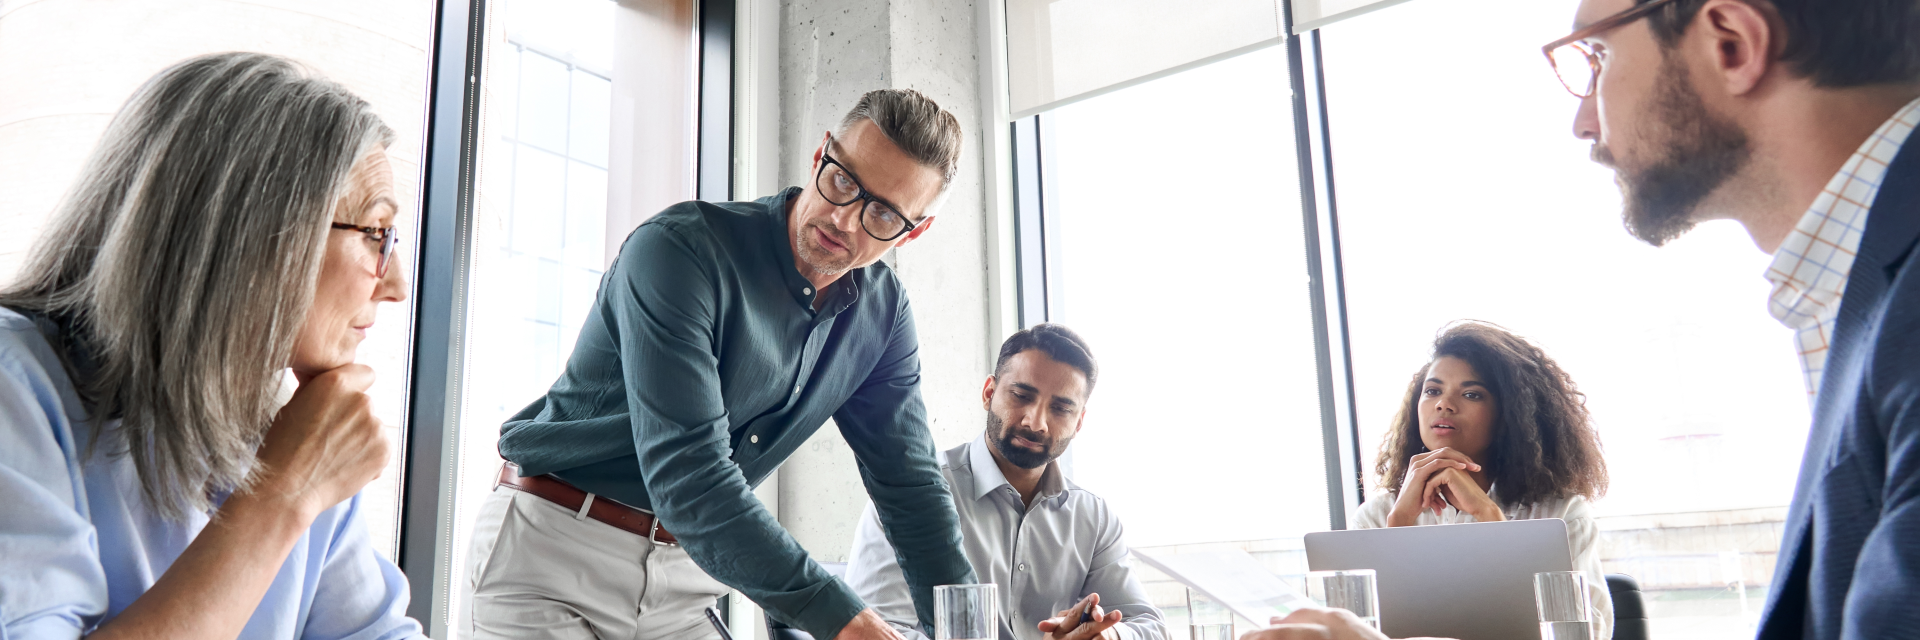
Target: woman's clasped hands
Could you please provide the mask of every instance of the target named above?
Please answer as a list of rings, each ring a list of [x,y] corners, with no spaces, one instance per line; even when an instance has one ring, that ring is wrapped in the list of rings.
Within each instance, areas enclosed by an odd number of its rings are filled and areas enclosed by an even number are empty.
[[[1472,474],[1482,472],[1482,466],[1464,454],[1447,446],[1439,449],[1415,455],[1410,460],[1406,478],[1389,517],[1389,526],[1417,526],[1421,510],[1432,510],[1437,516],[1448,504],[1481,522],[1505,521],[1505,516],[1500,507],[1479,484]]]

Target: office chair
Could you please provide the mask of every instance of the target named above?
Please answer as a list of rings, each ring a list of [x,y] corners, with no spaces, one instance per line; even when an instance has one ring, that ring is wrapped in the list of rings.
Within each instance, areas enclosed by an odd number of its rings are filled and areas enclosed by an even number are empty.
[[[1635,579],[1625,574],[1606,574],[1605,579],[1612,599],[1614,620],[1613,635],[1614,640],[1649,640],[1647,619],[1640,587]]]
[[[793,628],[769,615],[765,615],[769,640],[814,640],[812,635],[804,631]],[[837,578],[844,577],[847,565],[846,563],[829,563],[823,562],[819,564],[830,574]]]

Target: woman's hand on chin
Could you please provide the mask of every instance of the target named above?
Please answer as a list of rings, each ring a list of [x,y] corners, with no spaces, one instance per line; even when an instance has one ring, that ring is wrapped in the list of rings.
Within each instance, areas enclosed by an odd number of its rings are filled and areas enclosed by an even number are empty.
[[[1443,497],[1429,494],[1426,489],[1432,478],[1444,471],[1452,471],[1463,475],[1467,472],[1480,470],[1481,466],[1456,450],[1444,447],[1437,450],[1413,456],[1410,460],[1405,478],[1397,494],[1393,508],[1388,517],[1388,527],[1417,526],[1421,510],[1431,510],[1438,514],[1447,505]]]
[[[1473,517],[1479,522],[1495,522],[1507,520],[1502,510],[1467,472],[1459,469],[1448,468],[1431,475],[1422,492],[1427,502],[1442,501]]]
[[[250,492],[255,497],[283,503],[297,510],[308,520],[354,495],[381,473],[389,456],[389,445],[381,430],[382,424],[373,414],[370,398],[365,393],[375,378],[371,368],[358,364],[349,364],[303,379],[297,391],[276,416],[257,455],[261,470]]]

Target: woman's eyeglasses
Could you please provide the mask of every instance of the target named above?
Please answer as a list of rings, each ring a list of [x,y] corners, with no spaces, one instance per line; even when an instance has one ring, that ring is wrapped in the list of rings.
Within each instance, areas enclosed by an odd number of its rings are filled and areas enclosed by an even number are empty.
[[[396,227],[370,227],[338,222],[332,222],[330,228],[342,230],[358,231],[365,234],[371,239],[380,242],[379,256],[376,271],[377,277],[384,278],[387,272],[391,257],[398,240]]]

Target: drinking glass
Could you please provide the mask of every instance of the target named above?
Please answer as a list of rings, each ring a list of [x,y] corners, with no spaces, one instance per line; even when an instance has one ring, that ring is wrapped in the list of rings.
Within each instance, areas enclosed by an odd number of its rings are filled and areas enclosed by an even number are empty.
[[[943,585],[934,587],[935,611],[935,640],[998,640],[997,587],[993,584],[969,584],[965,585]]]
[[[1233,640],[1233,613],[1223,604],[1191,589],[1187,589],[1186,594],[1191,640]]]
[[[1536,602],[1541,628],[1541,640],[1591,640],[1590,605],[1585,573],[1577,571],[1537,572],[1534,577]]]
[[[1374,629],[1379,630],[1380,620],[1375,571],[1371,569],[1317,571],[1306,573],[1305,580],[1307,597],[1319,606],[1345,609],[1350,611]]]

